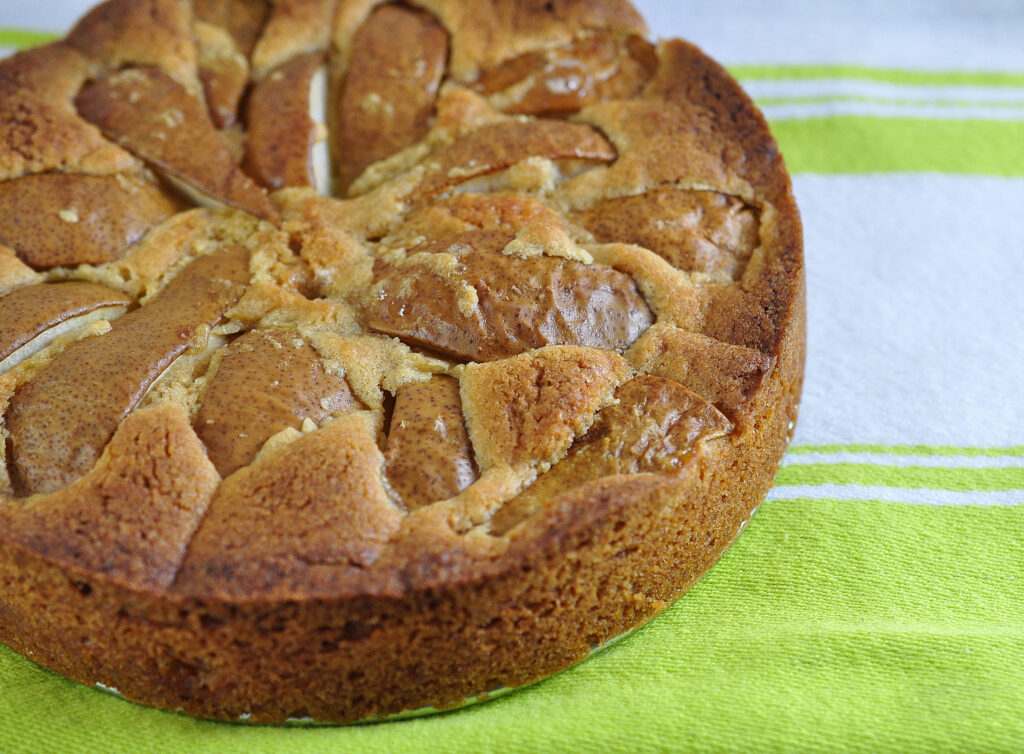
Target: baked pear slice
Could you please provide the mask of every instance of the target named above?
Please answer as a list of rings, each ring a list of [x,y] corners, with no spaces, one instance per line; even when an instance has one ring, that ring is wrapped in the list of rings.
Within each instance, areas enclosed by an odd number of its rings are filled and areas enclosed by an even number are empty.
[[[304,187],[316,185],[312,162],[312,150],[316,137],[316,124],[310,114],[311,84],[314,76],[323,63],[323,56],[317,53],[300,56],[270,71],[253,84],[246,108],[246,119],[248,126],[248,137],[243,167],[247,173],[262,185],[272,190],[288,187]]]
[[[591,429],[573,445],[567,457],[543,474],[529,487],[498,510],[491,521],[491,532],[496,535],[503,534],[537,510],[548,500],[575,487],[605,476],[677,472],[694,456],[698,442],[728,434],[734,426],[715,406],[675,381],[660,377],[643,375],[626,382],[616,392],[616,402],[601,411]]]
[[[457,359],[480,362],[504,358],[547,345],[579,345],[621,351],[635,341],[655,319],[630,277],[608,266],[543,255],[525,259],[502,252],[515,237],[506,231],[468,231],[429,241],[411,250],[407,258],[392,266],[378,262],[376,285],[362,308],[364,323],[371,329]]]
[[[615,34],[610,32],[596,32],[577,39],[570,45],[543,51],[531,51],[483,71],[472,85],[475,90],[489,96],[491,103],[508,113],[555,116],[567,115],[595,102],[631,98],[641,91],[656,71],[658,63],[655,47],[640,36]]]
[[[42,173],[0,183],[0,242],[14,249],[21,259],[36,270],[81,264],[100,264],[117,258],[151,228],[182,208],[180,203],[151,183],[125,175],[103,176],[57,173]]]
[[[249,75],[248,61],[239,51],[230,35],[224,29],[202,22],[196,22],[194,29],[197,44],[199,76],[210,115],[217,128],[222,129],[235,125],[238,119],[239,105],[248,83]]]
[[[426,161],[426,173],[414,197],[417,202],[430,200],[457,187],[461,190],[476,188],[471,182],[505,170],[529,158],[541,158],[565,165],[572,171],[576,164],[597,164],[613,162],[617,155],[615,147],[596,130],[588,125],[550,120],[522,121],[515,120],[501,122],[482,127],[432,154]]]
[[[146,305],[114,321],[108,333],[78,341],[63,350],[13,396],[7,415],[15,489],[22,493],[52,492],[70,484],[91,469],[120,423],[144,396],[148,388],[178,356],[200,341],[239,297],[249,279],[249,252],[241,246],[228,246],[191,262]]]
[[[231,343],[212,381],[196,420],[196,430],[218,472],[224,477],[251,462],[269,437],[289,427],[298,429],[307,418],[317,424],[342,409],[361,406],[343,377],[326,372],[316,350],[297,332],[283,329],[252,330]]]
[[[667,186],[654,188],[642,194],[605,199],[571,215],[573,219],[593,234],[599,243],[629,243],[643,246],[660,255],[674,266],[685,271],[706,273],[714,282],[730,283],[739,280],[753,251],[759,243],[759,212],[736,197],[711,190],[692,190]]]
[[[398,389],[385,450],[385,474],[392,496],[410,511],[454,496],[474,482],[479,476],[463,414],[458,380],[445,376],[436,376],[425,382],[407,384]]]
[[[427,132],[447,63],[448,37],[442,26],[427,12],[395,4],[381,6],[371,13],[354,38],[349,67],[336,104],[336,157],[340,187],[343,192],[369,165],[419,141]]]
[[[86,85],[74,101],[82,117],[99,127],[106,136],[145,161],[199,204],[235,207],[276,223],[280,218],[262,190],[236,165],[199,100],[190,94],[175,80],[158,68],[139,67],[125,69],[103,75]]]
[[[0,298],[0,374],[40,350],[76,324],[83,324],[98,317],[112,318],[124,313],[131,300],[130,296],[106,286],[86,282],[44,283],[20,288]]]

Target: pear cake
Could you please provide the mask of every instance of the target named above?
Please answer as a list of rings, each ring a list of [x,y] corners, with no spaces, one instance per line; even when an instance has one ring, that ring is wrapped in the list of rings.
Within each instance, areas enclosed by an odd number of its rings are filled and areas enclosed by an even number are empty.
[[[803,373],[805,285],[799,217],[781,156],[759,112],[723,69],[685,41],[656,41],[625,0],[408,0],[112,0],[93,9],[61,40],[0,61],[0,641],[48,669],[148,705],[221,720],[349,722],[462,703],[549,676],[663,611],[715,563],[764,499],[794,427]]]

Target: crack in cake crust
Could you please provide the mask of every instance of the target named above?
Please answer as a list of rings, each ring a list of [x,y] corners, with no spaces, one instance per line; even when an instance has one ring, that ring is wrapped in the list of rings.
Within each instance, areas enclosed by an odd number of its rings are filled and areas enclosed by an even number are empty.
[[[580,660],[595,646],[655,616],[711,566],[766,494],[793,426],[803,369],[804,285],[799,219],[781,158],[759,113],[723,70],[684,41],[648,42],[642,22],[626,2],[295,0],[110,0],[87,15],[63,41],[0,62],[0,129],[10,134],[0,159],[0,235],[0,585],[0,640],[77,680],[114,686],[131,699],[214,718],[354,720],[422,706],[446,707],[497,687],[522,685]],[[337,197],[317,195],[311,154],[318,137],[309,106],[310,81],[324,60],[329,81],[327,110]]]

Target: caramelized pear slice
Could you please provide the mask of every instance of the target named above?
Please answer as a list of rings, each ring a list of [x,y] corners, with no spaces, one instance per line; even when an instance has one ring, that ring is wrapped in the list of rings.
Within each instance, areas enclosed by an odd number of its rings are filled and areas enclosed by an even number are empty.
[[[236,339],[229,347],[211,383],[196,421],[196,429],[218,471],[224,478],[251,461],[269,437],[288,427],[299,428],[307,417],[317,424],[343,408],[356,408],[359,404],[344,378],[326,372],[316,350],[296,332],[282,329],[252,331]]]
[[[237,121],[239,105],[248,83],[249,73],[248,61],[239,51],[230,35],[222,29],[201,22],[194,25],[198,51],[199,76],[210,115],[217,128],[222,129],[232,127]]]
[[[419,200],[428,200],[458,185],[479,177],[504,170],[530,157],[538,157],[558,161],[610,162],[616,158],[616,150],[599,132],[589,126],[561,121],[538,120],[534,121],[506,121],[483,127],[431,155],[427,161],[428,171],[419,189]]]
[[[95,176],[75,174],[48,173],[26,176],[0,184],[0,242],[13,248],[26,263],[36,269],[83,264],[97,264],[113,260],[145,234],[147,230],[180,209],[180,205],[153,185],[138,179],[124,176]]]
[[[123,418],[137,405],[151,384],[181,354],[238,299],[248,278],[249,251],[239,246],[229,246],[193,261],[148,304],[114,321],[108,333],[78,341],[61,352],[13,396],[7,416],[13,464],[18,492],[51,492],[68,485],[91,468]]]
[[[410,511],[456,495],[475,481],[478,475],[463,415],[458,380],[444,376],[436,376],[428,381],[404,385],[397,392],[385,453],[385,476],[394,496]]]
[[[738,280],[759,240],[759,221],[757,213],[738,198],[712,191],[659,187],[640,195],[607,199],[573,215],[573,219],[592,233],[600,243],[620,242],[641,245],[657,253],[674,266],[685,271],[705,273],[724,282]]]
[[[123,311],[131,301],[130,297],[106,286],[83,282],[45,283],[18,289],[0,298],[0,373],[42,348],[59,335],[72,319],[107,309],[112,314]]]
[[[423,11],[397,5],[383,5],[372,13],[355,36],[348,70],[336,108],[338,174],[343,191],[371,164],[391,155],[420,140],[427,132],[429,119],[433,115],[438,89],[446,68],[448,49],[448,35],[432,16]]]
[[[201,203],[222,203],[273,221],[278,220],[276,212],[263,192],[236,165],[198,99],[192,96],[176,81],[159,69],[142,67],[126,69],[101,76],[83,88],[76,99],[76,106],[83,117],[100,128],[106,136],[148,163]]]
[[[363,316],[368,328],[397,337],[412,345],[434,350],[455,358],[480,362],[503,358],[546,345],[564,344],[623,350],[638,338],[652,323],[653,317],[631,278],[609,267],[546,256],[525,259],[501,253],[514,236],[500,231],[471,231],[428,242],[411,252],[408,258],[394,267],[379,264],[374,294],[364,307]]]
[[[506,112],[539,115],[565,115],[592,103],[616,99],[628,99],[638,94],[650,79],[657,67],[655,47],[637,35],[625,36],[604,32],[597,32],[578,39],[571,44],[546,51],[529,52],[482,72],[474,85],[475,90],[487,95],[499,95],[491,101]]]
[[[723,436],[731,432],[732,424],[714,406],[678,383],[661,377],[639,376],[622,385],[616,393],[618,402],[602,410],[590,431],[573,446],[566,458],[551,468],[518,496],[504,505],[491,521],[491,532],[500,535],[527,518],[546,501],[575,487],[605,476],[645,473],[671,473],[681,469],[692,457],[699,440]]]
[[[677,381],[715,405],[730,419],[736,421],[744,408],[761,387],[775,367],[776,359],[756,350],[716,340],[699,333],[689,332],[667,324],[656,324],[631,346],[625,357],[640,372],[656,375]]]
[[[270,189],[312,186],[314,181],[311,153],[315,137],[315,124],[310,115],[310,82],[322,62],[322,55],[315,53],[296,58],[266,74],[253,85],[247,104],[248,139],[243,168],[257,181]]]

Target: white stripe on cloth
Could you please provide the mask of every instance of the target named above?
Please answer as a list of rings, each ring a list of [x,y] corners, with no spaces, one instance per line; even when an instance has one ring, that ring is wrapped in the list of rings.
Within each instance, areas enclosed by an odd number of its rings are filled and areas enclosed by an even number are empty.
[[[891,103],[837,100],[822,102],[772,104],[758,104],[768,121],[797,120],[835,116],[869,116],[874,117],[949,120],[974,120],[1019,121],[1024,120],[1024,107],[989,107],[950,105],[924,105],[913,103]]]
[[[677,0],[634,0],[654,35],[663,38],[678,36],[692,41],[720,62],[735,64],[805,64],[846,63],[888,68],[946,71],[1024,71],[1024,46],[1021,31],[1024,27],[1024,5],[1017,0],[864,0],[772,0],[718,0],[712,3],[684,3]]]
[[[803,399],[794,442],[805,445],[920,445],[966,447],[1011,447],[1024,445],[1024,357],[1019,330],[1024,318],[1024,252],[1024,224],[1019,220],[1024,201],[1024,179],[916,174],[794,176],[794,186],[804,222],[808,285],[808,347]]]
[[[800,499],[819,499],[853,501],[878,501],[922,505],[945,506],[1013,506],[1024,505],[1024,490],[992,491],[956,491],[921,488],[907,488],[859,485],[823,484],[819,485],[779,485],[770,490],[765,502],[771,502]]]
[[[901,467],[954,468],[984,469],[989,468],[1024,468],[1024,456],[1007,456],[903,455],[875,453],[841,452],[802,452],[787,454],[782,461],[782,466],[792,466],[822,464],[841,464],[874,465]]]

